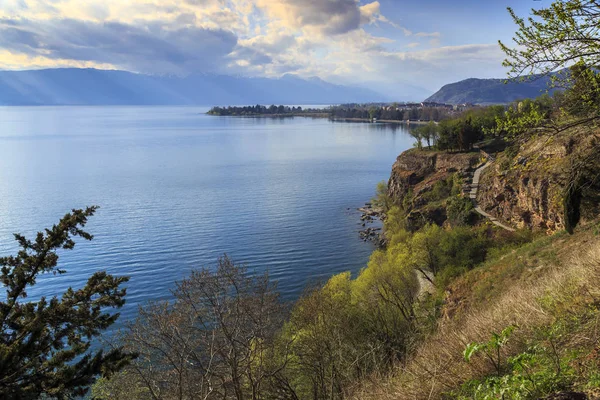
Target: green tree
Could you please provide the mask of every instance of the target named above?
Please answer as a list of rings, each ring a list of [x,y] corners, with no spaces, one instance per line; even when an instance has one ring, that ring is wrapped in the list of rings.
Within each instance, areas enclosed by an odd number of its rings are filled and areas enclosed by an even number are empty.
[[[438,273],[441,266],[439,254],[439,246],[443,233],[442,228],[434,224],[429,224],[413,235],[411,243],[412,256],[414,267],[427,279],[432,281],[430,273],[434,276]]]
[[[469,225],[475,222],[477,215],[474,210],[474,206],[471,200],[463,197],[456,196],[449,199],[446,206],[447,208],[447,216],[449,221],[452,226],[458,226]]]
[[[36,284],[38,277],[43,274],[61,275],[67,272],[58,267],[58,249],[69,250],[75,247],[74,236],[91,241],[92,236],[82,229],[98,207],[90,207],[85,210],[74,210],[63,217],[57,225],[38,233],[34,240],[29,240],[18,234],[14,235],[21,249],[16,256],[0,257],[1,279],[6,290],[5,299],[0,304],[1,329],[0,334],[0,392],[5,399],[34,399],[43,394],[59,398],[84,395],[98,375],[108,376],[122,368],[134,356],[118,348],[105,353],[101,350],[94,352],[90,351],[91,340],[114,323],[119,315],[106,312],[108,308],[119,308],[124,304],[126,291],[121,285],[129,280],[125,277],[114,277],[104,272],[95,272],[82,289],[76,290],[69,288],[62,296],[49,299],[42,297],[36,301],[27,300],[28,289]]]
[[[548,120],[550,112],[547,106],[542,102],[527,99],[522,101],[512,104],[502,116],[496,118],[496,124],[495,133],[511,138],[516,138],[528,133],[533,129],[541,126]]]
[[[371,107],[368,112],[369,114],[369,118],[372,119],[376,118],[380,118],[381,113],[381,109],[377,107]]]
[[[600,33],[598,29],[598,19],[600,15],[600,3],[595,0],[562,0],[553,2],[549,7],[531,11],[533,15],[526,19],[518,17],[512,9],[508,10],[518,28],[513,40],[516,45],[513,49],[499,41],[500,46],[508,57],[502,64],[510,69],[509,76],[514,78],[534,74],[546,74],[579,61],[591,67],[599,67],[600,58]]]
[[[387,212],[393,205],[393,199],[389,196],[388,191],[388,186],[386,181],[382,181],[377,184],[376,191],[376,196],[372,200],[372,205],[377,208],[380,208],[383,212]]]
[[[437,148],[440,150],[447,150],[451,151],[457,149],[458,137],[458,128],[459,120],[445,120],[440,122],[438,132]]]
[[[458,127],[457,142],[458,148],[462,151],[466,151],[471,150],[474,143],[479,139],[480,135],[480,131],[474,126],[472,122],[472,118],[469,116],[460,122]]]
[[[568,90],[566,90],[562,99],[562,104],[566,112],[572,116],[585,118],[590,117],[597,117],[600,113],[600,76],[596,71],[582,63],[577,63],[570,68],[570,73],[568,77]]]
[[[422,130],[418,128],[416,129],[409,130],[409,134],[417,141],[412,145],[418,148],[420,151],[422,148],[423,141]]]
[[[412,134],[416,139],[418,135],[419,141],[424,139],[427,143],[427,146],[430,148],[437,138],[437,124],[431,120],[428,124],[419,127],[415,129]]]

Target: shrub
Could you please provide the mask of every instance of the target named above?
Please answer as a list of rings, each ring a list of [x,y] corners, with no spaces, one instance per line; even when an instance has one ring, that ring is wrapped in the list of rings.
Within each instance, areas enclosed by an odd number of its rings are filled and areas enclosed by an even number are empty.
[[[474,205],[470,199],[460,196],[456,196],[449,199],[446,206],[448,220],[451,225],[454,226],[473,225],[478,218],[478,214],[474,210]]]

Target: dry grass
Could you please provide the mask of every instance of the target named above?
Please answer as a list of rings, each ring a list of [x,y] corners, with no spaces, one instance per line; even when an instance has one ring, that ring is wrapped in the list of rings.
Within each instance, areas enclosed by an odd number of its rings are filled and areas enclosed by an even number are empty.
[[[504,358],[523,350],[526,341],[537,328],[551,324],[556,318],[556,313],[581,304],[596,302],[600,297],[600,240],[587,231],[574,236],[547,241],[545,245],[553,247],[557,257],[539,260],[538,264],[526,269],[517,269],[525,279],[515,279],[515,274],[505,273],[513,267],[512,260],[521,257],[535,257],[540,251],[539,246],[531,246],[482,269],[488,281],[496,279],[495,285],[503,288],[495,297],[478,304],[473,304],[465,310],[450,319],[441,321],[437,332],[422,343],[405,365],[399,367],[388,377],[374,377],[355,388],[351,398],[358,399],[442,399],[444,394],[471,379],[488,375],[492,372],[491,365],[480,357],[468,363],[463,360],[463,352],[467,343],[487,341],[492,332],[499,332],[511,324],[519,326],[504,349]],[[571,339],[577,342],[577,336]]]

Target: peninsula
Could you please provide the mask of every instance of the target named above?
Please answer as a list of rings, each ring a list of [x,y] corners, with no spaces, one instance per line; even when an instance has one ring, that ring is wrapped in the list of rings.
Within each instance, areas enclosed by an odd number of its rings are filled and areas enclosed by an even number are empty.
[[[247,106],[212,107],[207,114],[218,116],[263,117],[293,117],[297,116],[319,118],[327,118],[334,120],[365,122],[383,122],[390,123],[439,121],[443,119],[457,115],[464,111],[478,107],[472,104],[454,105],[430,102],[422,102],[418,103],[369,103],[359,104],[355,103],[338,105],[319,108],[304,108],[300,106],[271,105],[267,107],[263,105]]]

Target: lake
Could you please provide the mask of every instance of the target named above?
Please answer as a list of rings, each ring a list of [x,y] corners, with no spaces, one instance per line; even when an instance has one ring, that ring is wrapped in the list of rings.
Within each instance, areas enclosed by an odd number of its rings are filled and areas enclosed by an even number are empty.
[[[45,275],[30,292],[31,297],[59,295],[69,286],[80,287],[95,270],[106,270],[112,274],[129,276],[127,303],[121,321],[134,316],[138,305],[150,300],[168,298],[174,281],[185,276],[194,268],[214,265],[218,257],[225,253],[256,271],[268,270],[286,299],[295,299],[309,283],[322,281],[341,271],[357,272],[366,265],[374,246],[359,239],[360,215],[356,210],[372,197],[379,181],[388,179],[392,165],[399,153],[411,146],[413,141],[404,127],[395,125],[333,122],[323,119],[293,118],[282,119],[218,117],[204,115],[207,109],[194,107],[0,107],[0,256],[13,254],[16,248],[12,233],[19,232],[29,236],[55,223],[70,209],[94,205],[101,207],[85,229],[96,237],[92,242],[79,241],[73,251],[61,252],[59,264],[68,273],[61,276]]]

